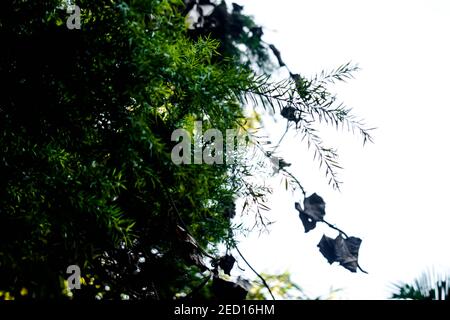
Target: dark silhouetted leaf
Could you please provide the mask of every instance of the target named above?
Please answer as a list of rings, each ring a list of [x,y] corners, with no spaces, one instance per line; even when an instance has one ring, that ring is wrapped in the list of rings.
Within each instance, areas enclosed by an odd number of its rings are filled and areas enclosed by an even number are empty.
[[[309,197],[305,198],[304,203],[304,211],[299,203],[295,203],[295,207],[299,212],[299,216],[303,224],[305,229],[305,233],[306,233],[315,228],[318,221],[322,221],[325,214],[325,203],[321,197],[314,193]]]
[[[239,284],[229,281],[224,280],[218,277],[214,277],[212,285],[212,292],[217,300],[243,300],[246,298],[248,291]]]
[[[230,273],[233,267],[236,260],[235,259],[232,255],[228,255],[228,254],[220,258],[219,263],[220,268],[225,272],[223,273],[230,275]]]
[[[336,256],[334,243],[334,239],[331,238],[324,235],[323,236],[318,245],[320,251],[323,255],[328,261],[331,264],[336,261]]]
[[[358,254],[360,245],[362,241],[361,238],[351,237],[344,239],[341,234],[334,239],[328,237],[324,235],[318,245],[320,251],[328,261],[331,265],[334,262],[338,262],[345,268],[352,272],[356,272],[358,268]]]

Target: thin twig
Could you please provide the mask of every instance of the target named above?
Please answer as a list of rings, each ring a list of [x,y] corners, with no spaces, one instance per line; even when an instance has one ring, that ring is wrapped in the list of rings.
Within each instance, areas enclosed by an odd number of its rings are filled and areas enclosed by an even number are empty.
[[[288,132],[290,123],[288,121],[287,124],[286,129],[279,141],[274,148],[270,153],[273,154],[280,145],[282,141],[287,133]]]
[[[209,275],[205,277],[201,283],[196,287],[185,297],[186,299],[192,297],[204,287],[208,282],[211,278],[212,274],[211,272]]]
[[[346,237],[344,238],[349,238],[347,234],[343,231],[334,225],[333,225],[325,220],[323,219],[318,221],[321,222],[325,223],[329,227],[333,229],[338,231]]]
[[[155,294],[156,300],[160,300],[160,298],[157,290],[155,285],[153,281],[151,282],[154,294]]]
[[[240,251],[237,246],[238,245],[234,245],[235,248],[238,253],[244,261],[250,268],[261,280],[263,284],[268,290],[273,300],[276,300],[269,286],[265,280],[250,264],[245,258]]]
[[[168,191],[164,185],[165,184],[161,184],[163,188],[164,192],[169,199],[172,207],[176,213],[178,218],[178,219],[183,226],[183,227],[186,231],[192,238],[195,242],[195,244],[203,254],[210,258],[214,260],[217,260],[217,258],[211,255],[204,249],[202,247],[190,231],[189,228],[183,220],[180,213],[177,208],[173,199]]]
[[[292,178],[297,184],[300,188],[303,194],[304,198],[306,198],[306,192],[305,190],[297,178],[291,173],[284,168],[280,168],[280,170],[284,172]]]
[[[360,267],[359,263],[357,263],[357,266],[360,271],[366,274],[368,274],[368,272],[367,272]]]
[[[306,192],[305,190],[298,179],[291,173],[284,168],[280,168],[278,169],[284,172],[292,178],[297,184],[301,190],[305,198],[306,196]],[[275,150],[269,151],[270,152],[265,151],[263,147],[258,143],[255,143],[256,147],[261,151],[263,155],[272,160],[271,156]],[[250,135],[251,133],[243,126],[240,123],[236,122],[246,133]],[[288,126],[280,141],[277,146],[278,146],[282,139],[283,139],[289,128],[289,126]]]

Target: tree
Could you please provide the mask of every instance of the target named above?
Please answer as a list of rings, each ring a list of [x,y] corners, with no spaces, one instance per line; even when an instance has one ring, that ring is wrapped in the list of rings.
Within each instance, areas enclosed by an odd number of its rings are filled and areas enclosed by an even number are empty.
[[[262,44],[258,29],[249,29],[252,36],[242,34],[242,30],[253,22],[234,5],[233,22],[245,20],[235,28],[213,31],[185,28],[186,7],[181,0],[76,1],[81,11],[80,28],[68,29],[65,21],[74,14],[69,1],[44,1],[11,1],[4,3],[0,15],[0,36],[5,48],[0,64],[0,80],[5,85],[0,95],[0,144],[2,152],[0,163],[0,283],[1,296],[12,298],[46,298],[171,299],[179,292],[219,297],[226,286],[218,276],[218,270],[225,267],[218,247],[224,243],[228,252],[236,247],[232,219],[236,214],[234,204],[236,197],[244,197],[257,206],[257,220],[264,218],[258,208],[266,208],[263,199],[267,189],[249,182],[245,179],[259,170],[247,164],[243,155],[236,154],[236,163],[220,165],[175,165],[170,158],[176,141],[171,140],[173,131],[182,127],[193,134],[196,120],[202,120],[204,130],[214,128],[222,132],[232,128],[244,137],[246,130],[243,106],[252,102],[281,113],[312,144],[336,187],[334,150],[325,148],[312,125],[317,118],[358,128],[366,140],[371,136],[342,105],[335,105],[335,97],[327,91],[325,83],[349,77],[354,68],[347,64],[333,72],[308,79],[296,74],[282,82],[274,82],[267,74],[259,74],[250,66],[253,60],[262,66],[271,52]],[[79,265],[82,275],[80,290],[69,290],[66,270],[69,265]],[[245,62],[241,58],[247,53],[235,51],[237,38],[248,47],[252,54]],[[249,139],[267,161],[273,157],[257,139]],[[281,165],[279,170],[301,188],[300,182]],[[224,3],[215,6],[224,12]]]

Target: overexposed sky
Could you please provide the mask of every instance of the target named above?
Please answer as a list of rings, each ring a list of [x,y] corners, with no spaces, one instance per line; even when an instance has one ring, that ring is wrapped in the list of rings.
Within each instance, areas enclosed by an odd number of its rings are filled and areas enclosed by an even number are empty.
[[[301,180],[309,195],[315,191],[324,198],[327,205],[326,219],[340,227],[349,234],[363,239],[360,251],[360,264],[370,274],[352,273],[336,264],[330,265],[316,247],[323,233],[334,237],[336,233],[325,227],[319,227],[305,235],[294,204],[299,196],[286,191],[282,185],[275,185],[276,191],[270,201],[270,217],[278,222],[270,228],[271,233],[260,236],[255,234],[241,242],[240,249],[258,271],[270,273],[290,271],[294,280],[312,296],[327,295],[330,287],[343,289],[339,297],[355,299],[382,299],[390,296],[390,282],[410,281],[429,268],[450,271],[450,211],[446,203],[449,196],[450,171],[449,167],[450,103],[448,96],[450,81],[450,2],[445,0],[400,1],[314,0],[240,0],[245,12],[254,16],[258,24],[265,26],[264,40],[277,46],[290,70],[305,75],[311,75],[324,69],[329,70],[349,61],[357,62],[362,70],[355,74],[355,79],[333,88],[339,97],[371,126],[379,128],[374,132],[375,143],[362,147],[361,139],[348,133],[325,130],[322,136],[329,145],[337,147],[344,170],[339,173],[343,183],[341,192],[333,191],[304,143],[292,134],[284,142],[279,151],[292,166],[291,171]],[[275,138],[282,134],[285,123],[269,124]]]

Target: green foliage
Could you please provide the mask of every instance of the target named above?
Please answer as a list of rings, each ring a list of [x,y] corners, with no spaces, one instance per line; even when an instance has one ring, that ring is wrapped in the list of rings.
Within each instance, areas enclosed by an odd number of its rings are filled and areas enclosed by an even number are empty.
[[[291,275],[288,271],[278,274],[261,274],[271,289],[273,294],[277,300],[331,300],[336,298],[336,294],[342,290],[338,289],[333,289],[325,296],[314,298],[307,295],[300,286],[291,279]],[[246,299],[253,300],[266,300],[271,298],[267,289],[258,278],[253,282]]]
[[[31,297],[59,297],[62,293],[58,277],[66,277],[65,270],[69,264],[80,264],[84,273],[97,275],[101,284],[111,288],[106,296],[119,297],[121,293],[142,297],[158,288],[159,297],[171,297],[189,267],[173,250],[178,246],[174,231],[180,219],[191,228],[193,233],[202,245],[218,243],[227,236],[230,222],[224,211],[233,200],[227,168],[218,166],[175,166],[170,159],[172,131],[196,119],[209,118],[204,122],[222,130],[235,126],[234,121],[242,117],[241,107],[235,98],[230,98],[230,85],[245,87],[251,81],[249,72],[237,65],[224,62],[220,64],[210,62],[219,43],[206,38],[191,41],[188,37],[176,1],[78,1],[82,14],[82,30],[69,30],[58,21],[67,19],[66,11],[58,8],[58,1],[44,2],[23,1],[2,9],[1,31],[7,50],[1,64],[1,79],[6,85],[1,95],[0,144],[3,151],[1,159],[0,211],[0,288],[17,296],[21,287],[27,288]],[[145,278],[138,289],[124,280],[135,271],[121,255],[138,255],[146,259]],[[154,259],[160,260],[156,268],[150,264]]]
[[[196,18],[189,27],[189,36],[196,39],[206,36],[211,37],[219,41],[218,51],[222,55],[214,57],[218,60],[225,58],[233,59],[247,66],[255,66],[266,71],[270,71],[273,67],[269,57],[268,49],[262,40],[263,30],[261,26],[256,25],[252,17],[242,13],[244,7],[232,2],[231,9],[224,0],[219,1],[211,0],[195,1],[197,0],[183,0],[186,4],[186,12]],[[206,14],[205,9],[210,8],[211,12]]]

